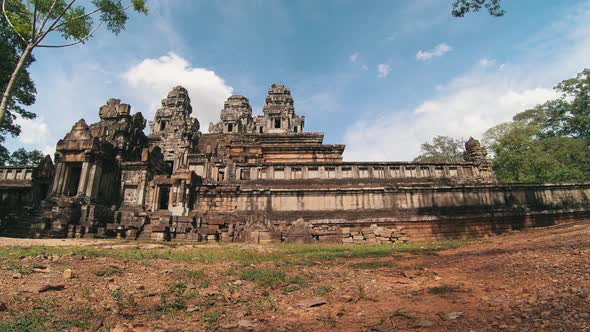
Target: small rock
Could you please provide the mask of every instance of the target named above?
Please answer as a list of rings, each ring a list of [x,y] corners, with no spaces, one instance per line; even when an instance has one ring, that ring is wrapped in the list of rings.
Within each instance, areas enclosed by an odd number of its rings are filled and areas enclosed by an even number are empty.
[[[435,275],[434,278],[435,281],[439,281],[443,279],[437,275]]]
[[[23,291],[33,293],[41,293],[49,291],[56,291],[63,290],[66,286],[62,284],[53,284],[55,285],[49,284],[44,284],[42,285],[31,285],[24,289]]]
[[[455,320],[460,318],[464,316],[464,313],[462,312],[452,312],[447,314],[447,319],[450,320]]]
[[[188,313],[197,312],[195,311],[200,311],[200,307],[198,306],[191,306],[186,309],[186,310]]]
[[[96,332],[103,326],[104,322],[104,317],[98,317],[94,319],[92,326],[92,332]]]
[[[223,329],[234,329],[239,327],[238,323],[230,323],[228,324],[224,324],[220,326]]]
[[[433,327],[435,324],[435,322],[428,320],[422,319],[415,322],[414,327]]]
[[[16,273],[12,275],[12,278],[15,279],[20,279],[22,278],[22,274],[20,273]]]
[[[4,303],[0,303],[0,312],[3,312],[8,310],[8,308],[6,304]]]
[[[72,277],[72,270],[70,269],[66,269],[65,271],[64,269],[63,276],[64,280],[66,280],[66,281],[71,279]]]
[[[257,325],[248,320],[239,320],[238,323],[238,327],[248,329],[255,329]]]
[[[405,277],[409,279],[414,279],[416,276],[413,272],[409,271],[403,271],[404,278]]]
[[[153,303],[147,307],[147,311],[150,312],[157,312],[161,310],[161,305],[157,303]]]
[[[325,299],[321,298],[313,298],[315,299],[310,299],[304,300],[298,303],[297,302],[297,306],[304,308],[307,308],[320,306],[326,304],[327,302]]]
[[[130,324],[118,324],[110,331],[113,332],[134,332],[133,326]]]
[[[42,273],[49,273],[50,271],[49,267],[45,266],[37,266],[32,269],[33,272]]]

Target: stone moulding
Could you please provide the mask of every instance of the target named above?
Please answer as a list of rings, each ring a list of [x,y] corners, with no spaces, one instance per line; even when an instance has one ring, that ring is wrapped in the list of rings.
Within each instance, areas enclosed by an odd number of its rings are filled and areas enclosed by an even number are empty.
[[[145,134],[146,121],[141,113],[131,113],[131,106],[116,99],[109,99],[99,110],[99,122],[89,124],[83,119],[76,122],[68,133],[56,143],[55,166],[48,156],[40,166],[16,166],[0,167],[0,235],[42,237],[112,237],[159,240],[330,243],[389,243],[438,239],[478,237],[519,229],[590,217],[590,183],[552,184],[501,184],[496,181],[486,149],[472,137],[465,144],[464,162],[451,163],[343,161],[344,144],[324,144],[324,133],[305,132],[305,117],[296,114],[294,96],[284,85],[272,84],[261,113],[255,116],[247,97],[231,96],[220,111],[219,122],[210,124],[208,133],[202,133],[187,90],[182,87],[174,87],[162,101],[149,126],[149,134]]]

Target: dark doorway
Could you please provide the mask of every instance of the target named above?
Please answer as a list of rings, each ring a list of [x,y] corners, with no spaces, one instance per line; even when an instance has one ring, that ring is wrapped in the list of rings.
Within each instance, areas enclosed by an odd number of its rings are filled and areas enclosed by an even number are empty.
[[[174,169],[174,161],[166,161],[166,163],[169,167],[171,173],[173,173]]]
[[[66,186],[64,194],[67,196],[76,196],[78,189],[81,175],[82,167],[82,163],[67,163],[68,171],[67,173],[68,177],[66,180]]]
[[[232,125],[231,123],[227,125],[227,130],[229,133],[233,132],[233,123]]]
[[[159,209],[162,210],[166,210],[168,209],[170,188],[169,186],[162,186],[160,187],[159,196]]]
[[[274,128],[278,129],[281,128],[281,119],[279,118],[275,118],[274,121]]]

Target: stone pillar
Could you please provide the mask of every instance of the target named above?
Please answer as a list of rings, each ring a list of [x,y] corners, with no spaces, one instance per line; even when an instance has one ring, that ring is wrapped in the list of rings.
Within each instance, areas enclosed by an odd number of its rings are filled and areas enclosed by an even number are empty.
[[[86,161],[85,161],[82,166],[79,184],[77,191],[78,192],[86,193],[87,192],[86,187],[87,189],[88,175],[90,166],[90,162]]]

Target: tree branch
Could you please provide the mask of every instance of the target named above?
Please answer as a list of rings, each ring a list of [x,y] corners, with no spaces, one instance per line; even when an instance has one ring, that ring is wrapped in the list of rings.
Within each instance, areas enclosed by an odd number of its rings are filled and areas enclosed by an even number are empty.
[[[38,31],[37,30],[37,35],[41,34],[42,31],[48,21],[50,17],[51,13],[53,10],[58,0],[54,0],[48,12],[47,13],[45,18]]]
[[[22,39],[25,44],[29,44],[25,38],[18,32],[10,20],[6,12],[5,6],[6,0],[3,0],[2,3],[2,9],[3,15],[14,32]]]
[[[100,9],[97,9],[89,13],[75,17],[63,21],[59,24],[54,27],[54,30],[58,29],[63,26],[70,22],[90,16],[100,11]]]
[[[46,37],[49,32],[53,31],[56,25],[63,17],[66,13],[77,0],[71,0],[71,1],[66,7],[54,21],[51,25],[41,36],[35,43],[34,46],[36,46]]]
[[[37,0],[34,0],[33,3],[34,8],[32,21],[31,32],[31,43],[34,43],[36,35],[36,29],[37,11]]]
[[[76,45],[82,43],[83,43],[89,39],[92,35],[94,33],[101,27],[103,22],[101,22],[96,26],[97,27],[88,34],[79,40],[75,42],[69,44],[57,45],[44,45],[40,44],[36,45],[36,47],[45,48],[62,48]]]

